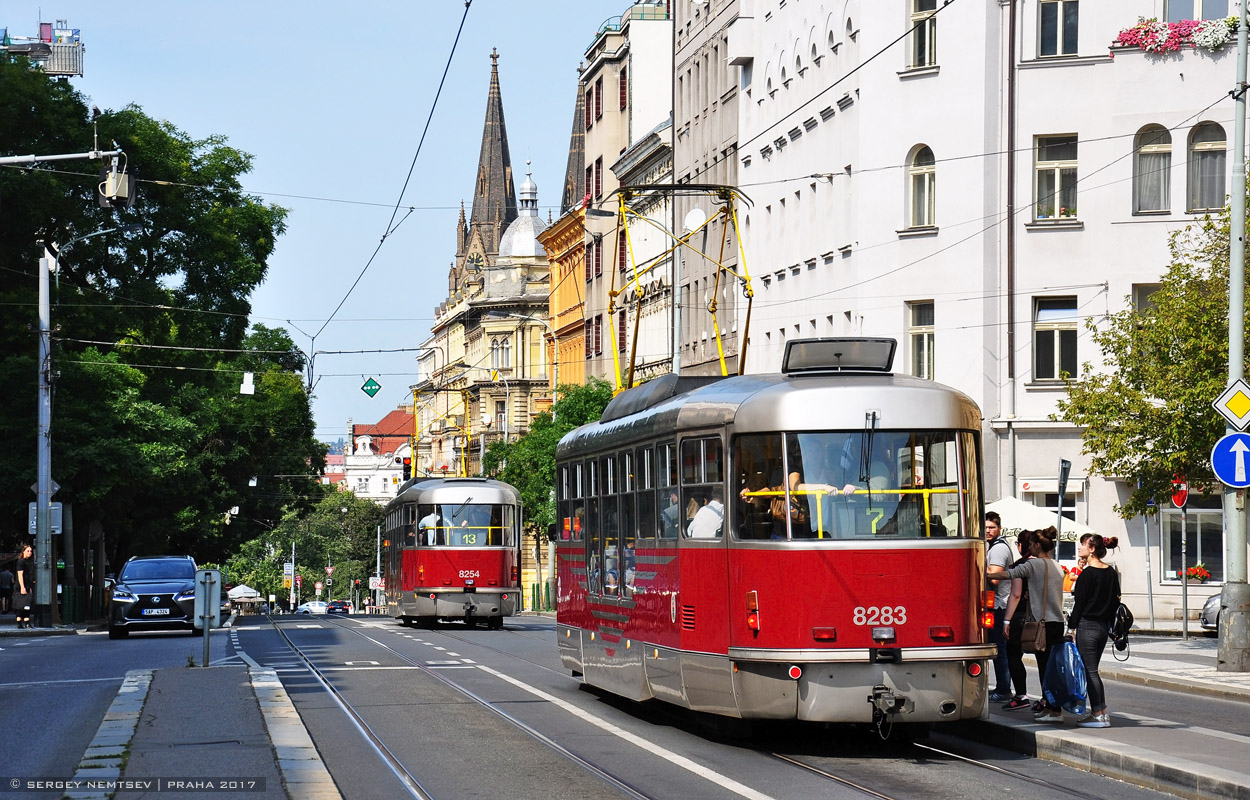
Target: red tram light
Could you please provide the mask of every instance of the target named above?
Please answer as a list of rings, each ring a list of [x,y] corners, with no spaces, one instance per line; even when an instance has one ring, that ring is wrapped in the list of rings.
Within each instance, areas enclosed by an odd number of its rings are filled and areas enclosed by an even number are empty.
[[[929,630],[929,634],[932,640],[937,641],[954,641],[954,635],[953,626],[931,626]]]
[[[802,668],[796,665],[791,665],[788,670],[788,676],[794,680],[798,680],[802,675]]]
[[[516,565],[512,565],[510,572],[510,577],[511,583],[516,584],[518,581],[518,568]]]
[[[993,609],[995,605],[995,596],[996,592],[993,590],[986,590],[984,594],[982,606],[986,608]]]
[[[749,612],[747,616],[747,624],[750,629],[755,632],[758,633],[760,629],[759,612]]]
[[[418,584],[423,583],[424,575],[424,564],[419,564],[417,569],[418,575]]]
[[[753,590],[746,593],[746,605],[748,611],[759,611],[758,600],[758,596],[756,591]]]
[[[813,639],[817,641],[826,641],[833,642],[837,641],[836,627],[813,627],[812,632]]]
[[[982,674],[983,668],[980,662],[969,662],[966,669],[967,673],[970,677],[977,678]]]
[[[995,615],[992,608],[987,610],[982,611],[980,617],[980,623],[981,627],[988,630],[994,628],[995,620]]]

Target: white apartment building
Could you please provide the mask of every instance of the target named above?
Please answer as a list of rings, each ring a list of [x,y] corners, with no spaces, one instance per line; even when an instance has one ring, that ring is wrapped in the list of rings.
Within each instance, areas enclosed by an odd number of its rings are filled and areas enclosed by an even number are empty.
[[[1126,482],[1090,475],[1077,428],[1050,419],[1065,391],[1061,373],[1103,363],[1084,323],[1146,299],[1169,263],[1168,236],[1224,204],[1230,180],[1235,40],[1217,51],[1190,47],[1159,55],[1112,44],[1119,33],[1146,17],[1199,18],[1237,12],[1229,0],[999,0],[992,2],[921,0],[738,0],[738,16],[728,25],[728,58],[739,78],[738,185],[754,201],[742,225],[746,266],[755,281],[747,371],[775,371],[787,341],[797,337],[861,334],[896,338],[900,345],[894,368],[966,391],[982,408],[986,500],[1015,496],[1043,507],[1056,508],[1059,459],[1073,462],[1064,503],[1076,519],[1122,542],[1118,556],[1127,602],[1144,619],[1148,596],[1159,619],[1179,617],[1180,517],[1165,510],[1160,519],[1122,521],[1113,508],[1128,495]],[[1225,549],[1217,505],[1189,511],[1189,564],[1202,560],[1215,576],[1211,585],[1190,590],[1193,613],[1220,584]],[[745,330],[745,304],[738,303],[737,330]]]

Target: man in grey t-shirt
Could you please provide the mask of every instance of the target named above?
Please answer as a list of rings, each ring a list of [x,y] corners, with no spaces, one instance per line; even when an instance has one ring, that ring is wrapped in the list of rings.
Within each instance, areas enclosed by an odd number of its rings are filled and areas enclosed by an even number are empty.
[[[997,653],[994,659],[995,687],[990,696],[991,702],[1006,702],[1012,698],[1009,670],[1006,651],[1006,638],[1003,624],[1011,588],[1011,579],[995,579],[995,575],[1004,573],[1013,561],[1012,548],[1001,535],[1001,520],[998,513],[991,511],[986,513],[985,524],[987,571],[989,581],[995,590],[994,623],[990,639],[997,647]]]

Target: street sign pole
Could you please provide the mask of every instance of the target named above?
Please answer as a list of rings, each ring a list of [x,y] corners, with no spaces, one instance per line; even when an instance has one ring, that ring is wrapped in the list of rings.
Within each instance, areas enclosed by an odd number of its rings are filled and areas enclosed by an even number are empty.
[[[1188,493],[1188,484],[1184,476],[1175,473],[1172,478],[1172,504],[1182,511],[1181,547],[1181,565],[1180,574],[1182,589],[1182,640],[1188,641],[1188,606],[1187,599],[1188,595],[1187,574],[1187,514],[1186,509]]]
[[[1247,57],[1248,27],[1246,3],[1238,5],[1236,83],[1232,93],[1234,100],[1234,133],[1230,201],[1229,308],[1229,343],[1228,380],[1230,387],[1244,377],[1245,254],[1246,204],[1245,180]],[[1244,491],[1227,486],[1224,493],[1224,517],[1226,554],[1219,629],[1217,671],[1250,672],[1250,586],[1247,582],[1247,534]],[[1231,434],[1235,429],[1230,425],[1226,430]]]

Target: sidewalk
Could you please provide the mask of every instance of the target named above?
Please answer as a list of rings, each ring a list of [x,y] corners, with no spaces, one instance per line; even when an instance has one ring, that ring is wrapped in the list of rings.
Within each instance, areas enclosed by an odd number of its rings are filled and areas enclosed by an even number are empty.
[[[1202,727],[1200,720],[1175,721],[1111,710],[1112,728],[1088,729],[1075,726],[1076,717],[1065,714],[1065,725],[1035,723],[1029,711],[1005,712],[996,703],[992,704],[989,723],[962,723],[957,733],[968,738],[1015,750],[1144,787],[1195,800],[1216,797],[1250,799],[1250,737]],[[1144,640],[1147,632],[1134,629],[1127,661],[1116,661],[1110,647],[1100,664],[1100,674],[1107,680],[1129,682],[1166,690],[1250,703],[1250,673],[1217,672],[1218,641],[1192,622],[1188,641],[1180,639],[1180,622],[1157,623],[1150,635],[1176,638]]]

